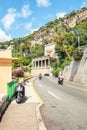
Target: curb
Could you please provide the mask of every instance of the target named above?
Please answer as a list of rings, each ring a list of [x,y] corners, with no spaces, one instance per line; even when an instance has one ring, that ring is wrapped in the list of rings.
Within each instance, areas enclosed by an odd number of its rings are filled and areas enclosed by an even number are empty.
[[[8,97],[7,95],[3,95],[5,96],[1,97],[0,102],[0,122],[5,111],[9,104]]]
[[[33,83],[32,82],[32,87],[34,92],[36,96],[40,102],[41,103],[37,106],[39,107],[36,107],[36,115],[39,127],[39,130],[47,130],[47,129],[42,118],[41,114],[40,109],[44,104],[43,100],[42,99],[39,95],[35,88]],[[34,78],[33,82],[35,80]]]
[[[40,103],[40,104],[36,109],[36,113],[37,119],[39,126],[39,130],[47,130],[47,129],[41,116],[40,109],[44,104],[45,103]]]

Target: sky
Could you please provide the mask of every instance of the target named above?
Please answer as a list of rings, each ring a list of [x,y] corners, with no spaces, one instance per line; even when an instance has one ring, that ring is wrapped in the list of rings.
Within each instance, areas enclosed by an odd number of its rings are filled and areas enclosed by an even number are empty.
[[[34,31],[39,29],[41,27],[46,25],[47,23],[60,17],[62,17],[66,14],[68,14],[74,10],[77,10],[83,7],[87,7],[87,0],[0,0],[0,42],[8,41],[14,38],[21,38],[33,33]]]

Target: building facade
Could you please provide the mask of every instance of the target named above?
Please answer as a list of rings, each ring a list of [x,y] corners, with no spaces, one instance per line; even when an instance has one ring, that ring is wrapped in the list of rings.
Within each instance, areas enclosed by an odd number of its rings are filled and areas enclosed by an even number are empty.
[[[6,50],[3,49],[1,50],[0,51],[0,93],[6,93],[7,89],[7,83],[10,82],[11,82],[12,78],[12,69],[11,64],[12,66],[12,60],[16,59],[18,58],[12,58],[11,53],[11,49],[4,49]]]
[[[41,72],[42,75],[49,74],[50,75],[51,68],[50,67],[50,57],[48,56],[44,56],[42,57],[36,58],[32,60],[32,68],[31,72],[32,76],[38,76]]]
[[[55,49],[55,44],[53,43],[51,43],[44,46],[44,56],[43,57],[35,58],[32,60],[32,66],[31,75],[33,76],[37,76],[41,73],[43,75],[47,74],[51,75],[52,73],[52,69],[50,65],[51,61],[51,58],[54,57],[55,51],[54,47]]]

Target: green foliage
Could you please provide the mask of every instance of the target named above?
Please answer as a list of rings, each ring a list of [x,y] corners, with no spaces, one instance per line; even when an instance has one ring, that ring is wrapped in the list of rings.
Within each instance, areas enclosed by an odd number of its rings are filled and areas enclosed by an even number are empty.
[[[18,60],[15,60],[13,63],[13,68],[16,68],[22,66],[20,65],[24,66],[28,66],[30,63],[32,59],[33,58],[43,56],[44,52],[44,47],[42,45],[36,44],[36,45],[31,47],[31,49],[28,45],[24,44],[21,48],[19,44],[15,44],[15,46],[13,50],[13,55],[14,57],[18,57]],[[27,49],[29,52],[29,53],[28,57],[24,57],[24,54]]]
[[[53,74],[57,77],[60,70],[61,72],[62,68],[58,67],[58,68],[53,70]]]
[[[30,61],[31,62],[29,58],[22,57],[18,58],[20,59],[14,60],[12,66],[13,64],[13,68],[16,68],[21,66],[25,66],[29,65]]]
[[[85,45],[87,44],[87,20],[86,20],[82,22],[76,26],[76,31],[77,29],[80,37],[80,46]]]
[[[87,8],[86,7],[82,7],[81,10],[82,11],[83,11],[87,10]]]
[[[76,48],[73,53],[73,56],[74,60],[78,61],[79,59],[80,61],[83,55],[83,50],[80,48]]]
[[[59,67],[59,61],[58,60],[52,63],[51,64],[52,69],[53,67],[53,72],[52,70],[53,75],[57,76],[59,71],[63,69]]]
[[[80,47],[87,44],[87,24],[86,20],[82,22],[75,27],[77,28],[73,28],[77,30],[77,33],[73,33],[72,31],[68,32],[66,32],[61,29],[60,28],[60,32],[58,32],[58,27],[57,30],[58,34],[54,36],[54,40],[56,44],[55,49],[56,52],[58,56],[59,60],[59,65],[57,69],[55,66],[53,69],[53,74],[56,75],[58,71],[58,69],[59,67],[59,71],[61,67],[61,71],[65,66],[65,65],[70,64],[70,63],[72,59],[72,55],[75,61],[76,59],[77,61],[81,59],[83,54],[83,52],[81,48],[78,50],[79,47],[80,45]],[[79,37],[79,41],[78,40],[78,36]],[[79,42],[79,46],[78,45],[78,43]]]
[[[71,64],[69,63],[73,60],[72,59],[68,59],[68,57],[65,57],[65,60],[64,58],[62,64],[60,64],[60,66],[63,70],[65,66]]]
[[[55,21],[50,21],[52,22],[48,22],[46,25],[47,29],[48,28],[54,27]]]
[[[44,46],[43,45],[35,44],[36,45],[32,46],[31,51],[31,56],[32,58],[39,57],[44,55]]]
[[[69,15],[69,17],[75,16],[76,14],[75,10],[74,12],[73,10]]]
[[[1,44],[0,47],[0,49],[6,49],[6,46],[3,44]]]

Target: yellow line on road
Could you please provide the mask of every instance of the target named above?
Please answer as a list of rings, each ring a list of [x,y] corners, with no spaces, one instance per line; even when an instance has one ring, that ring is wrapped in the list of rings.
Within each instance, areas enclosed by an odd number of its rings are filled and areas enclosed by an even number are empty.
[[[32,87],[34,92],[36,96],[40,102],[41,103],[43,103],[43,101],[41,97],[39,95],[35,88],[33,83],[32,82]]]

